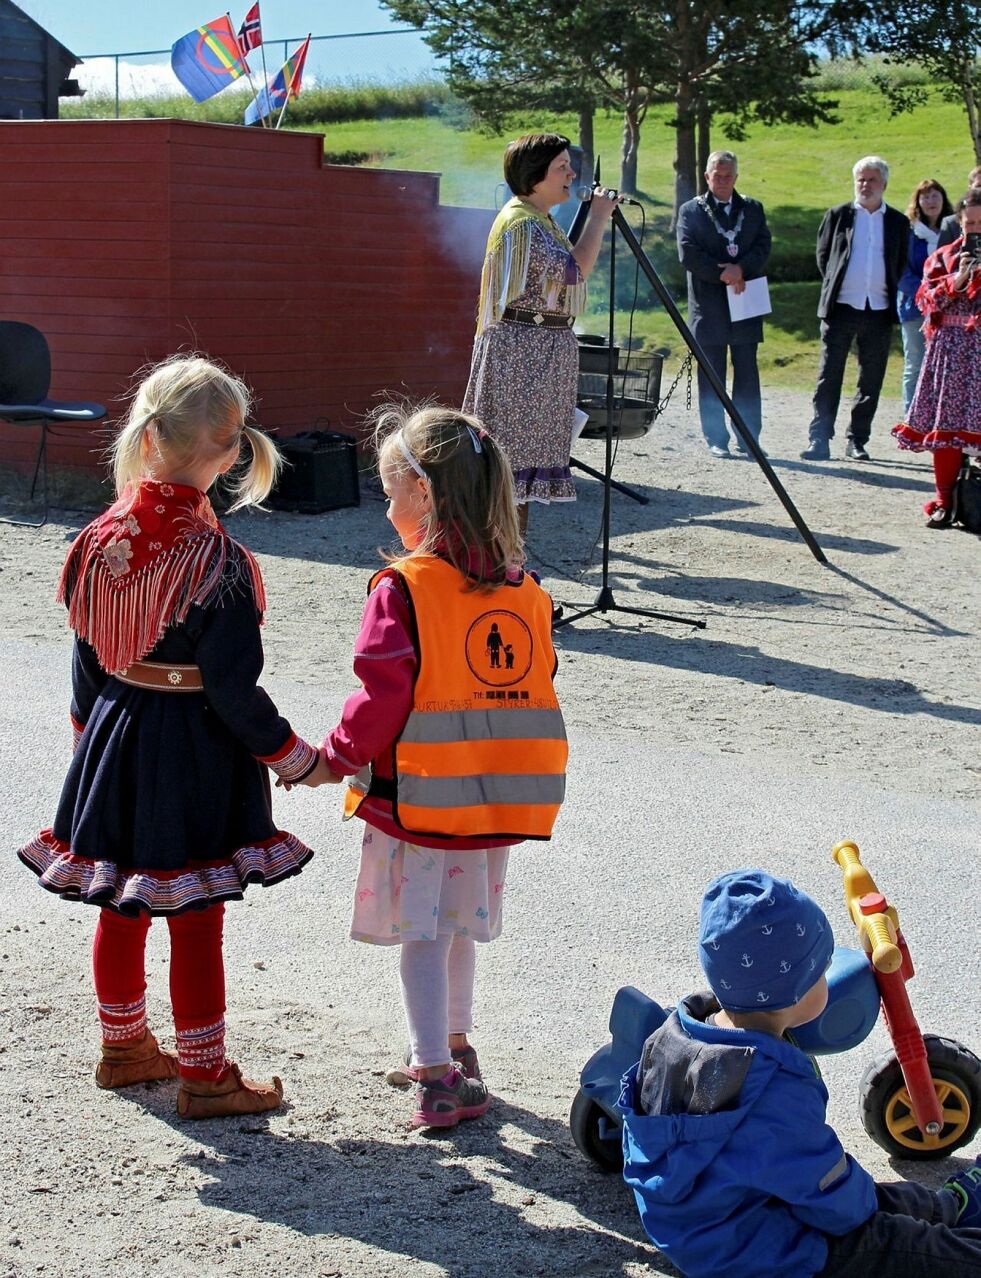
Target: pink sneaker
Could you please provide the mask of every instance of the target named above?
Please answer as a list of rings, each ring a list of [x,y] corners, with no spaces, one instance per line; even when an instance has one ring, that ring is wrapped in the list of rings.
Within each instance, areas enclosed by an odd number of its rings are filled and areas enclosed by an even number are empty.
[[[454,1065],[441,1079],[418,1083],[416,1094],[416,1109],[411,1120],[412,1127],[429,1127],[442,1128],[456,1126],[460,1121],[479,1117],[486,1113],[490,1105],[490,1097],[482,1080],[465,1078],[460,1069]]]

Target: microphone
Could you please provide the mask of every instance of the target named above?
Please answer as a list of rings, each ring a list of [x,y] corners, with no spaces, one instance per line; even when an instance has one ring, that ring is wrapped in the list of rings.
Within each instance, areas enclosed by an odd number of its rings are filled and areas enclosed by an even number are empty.
[[[599,196],[599,187],[582,185],[576,189],[576,197],[583,203],[587,202],[595,195],[599,198],[605,198],[612,201],[618,201],[623,204],[631,205],[642,208],[641,202],[629,196],[621,195],[616,189],[606,189],[604,196]]]

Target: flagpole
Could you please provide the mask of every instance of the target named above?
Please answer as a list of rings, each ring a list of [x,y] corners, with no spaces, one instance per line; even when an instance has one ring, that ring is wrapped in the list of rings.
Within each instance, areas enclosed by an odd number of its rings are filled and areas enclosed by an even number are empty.
[[[263,38],[260,45],[263,70],[263,78],[268,90],[269,79],[266,65],[265,50],[265,41]],[[263,117],[264,122],[265,124],[265,117]]]
[[[305,59],[312,33],[310,32],[304,43],[302,57],[299,57],[291,75],[289,86],[287,88],[286,96],[278,119],[275,128],[279,129],[292,95],[293,85],[298,71],[302,72],[305,63]]]
[[[236,45],[237,43],[240,58],[245,66],[250,87],[253,93],[253,103],[258,107],[258,94],[253,79],[251,69],[248,63],[247,56],[242,49],[237,36],[236,37]],[[259,112],[261,122],[263,127],[267,127],[266,119],[263,115]],[[230,12],[226,10],[226,17],[228,18],[230,27],[234,30],[231,21]]]

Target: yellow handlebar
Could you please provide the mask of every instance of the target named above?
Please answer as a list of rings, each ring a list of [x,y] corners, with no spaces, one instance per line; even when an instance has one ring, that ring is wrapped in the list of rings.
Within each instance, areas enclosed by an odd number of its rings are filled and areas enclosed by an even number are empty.
[[[849,840],[836,844],[832,855],[843,871],[845,903],[857,930],[863,947],[871,956],[874,967],[880,972],[889,973],[897,971],[902,965],[902,952],[897,944],[898,916],[894,908],[883,903],[884,908],[867,914],[861,907],[862,898],[880,895],[872,876],[862,863],[857,845]]]
[[[864,933],[863,942],[870,951],[873,964],[876,970],[887,974],[898,971],[902,964],[902,954],[896,942],[895,929],[887,914],[879,913],[864,918]]]

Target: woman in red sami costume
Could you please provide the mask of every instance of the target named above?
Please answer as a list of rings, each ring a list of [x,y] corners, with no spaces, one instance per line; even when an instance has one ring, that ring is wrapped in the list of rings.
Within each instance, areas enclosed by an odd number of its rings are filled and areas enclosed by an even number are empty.
[[[244,439],[252,458],[236,487],[234,509],[259,502],[269,493],[280,465],[279,454],[264,434],[244,424],[250,397],[243,383],[203,358],[173,358],[157,367],[140,386],[113,450],[118,501],[82,531],[69,551],[59,588],[74,632],[72,719],[76,746],[54,822],[18,853],[51,892],[101,908],[94,943],[94,975],[103,1040],[95,1081],[106,1089],[179,1075],[178,1113],[191,1119],[263,1111],[280,1105],[283,1085],[252,1083],[225,1056],[225,997],[222,949],[224,901],[240,899],[247,883],[271,884],[299,872],[312,851],[272,821],[267,765],[288,782],[301,780],[317,768],[317,751],[297,737],[257,682],[263,662],[259,628],[266,600],[257,562],[218,523],[205,491],[237,462]],[[162,1051],[146,1024],[144,949],[151,916],[166,916],[171,936],[170,987],[178,1055]]]
[[[924,506],[929,528],[946,528],[951,522],[953,488],[965,454],[981,455],[981,264],[966,251],[966,235],[981,232],[981,190],[972,188],[958,204],[962,236],[927,259],[922,283],[915,299],[925,317],[926,355],[907,421],[891,431],[901,448],[917,451],[931,450],[937,494]]]

